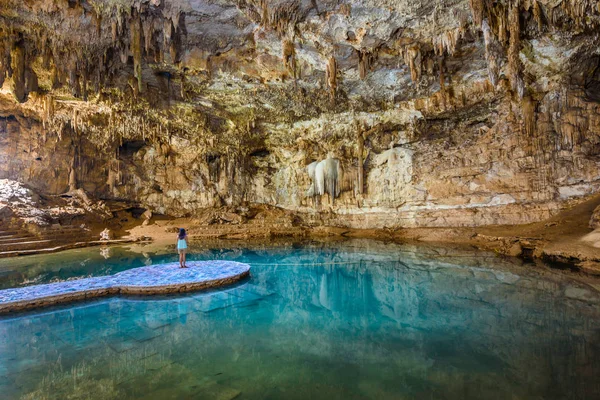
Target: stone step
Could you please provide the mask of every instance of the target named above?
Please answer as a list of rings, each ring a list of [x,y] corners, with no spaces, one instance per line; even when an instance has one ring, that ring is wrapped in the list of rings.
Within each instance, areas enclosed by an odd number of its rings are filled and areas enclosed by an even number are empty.
[[[35,249],[45,247],[49,247],[53,240],[29,240],[31,241],[18,242],[14,243],[0,244],[0,251],[2,252],[9,251],[13,251]]]
[[[0,258],[17,257],[15,256],[30,255],[44,253],[51,253],[61,249],[60,247],[51,247],[49,248],[45,248],[25,250],[2,251],[0,251]]]
[[[93,239],[94,240],[99,239],[100,236],[80,233],[78,234],[65,234],[45,235],[41,235],[39,239],[45,239],[57,241],[67,241],[71,242],[76,241],[81,241]]]
[[[54,231],[73,230],[80,230],[84,229],[79,226],[73,225],[65,225],[63,226],[57,226],[59,227],[53,226],[43,228],[43,230],[50,231]]]
[[[63,236],[73,236],[89,234],[91,233],[89,231],[79,230],[67,230],[65,231],[61,230],[57,230],[55,231],[43,231],[38,234],[41,236],[49,236],[53,237],[58,235]]]
[[[77,227],[71,227],[67,228],[51,228],[43,229],[40,231],[41,233],[46,232],[52,233],[59,232],[77,232],[84,231],[84,229]]]
[[[0,237],[0,244],[11,243],[15,242],[33,240],[37,239],[37,237],[30,235],[29,236],[13,237]]]
[[[21,235],[24,234],[28,234],[28,232],[27,231],[19,230],[9,230],[5,231],[0,231],[0,237],[15,236]]]
[[[17,238],[33,236],[32,234],[25,232],[21,232],[21,233],[9,235],[0,235],[0,239],[13,239]]]

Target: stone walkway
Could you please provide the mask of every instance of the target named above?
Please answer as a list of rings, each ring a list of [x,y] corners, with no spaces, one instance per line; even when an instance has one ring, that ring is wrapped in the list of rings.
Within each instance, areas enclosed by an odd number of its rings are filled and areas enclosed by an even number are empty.
[[[0,313],[5,313],[39,307],[88,298],[118,294],[161,294],[191,291],[230,284],[249,275],[250,265],[229,261],[204,261],[202,262],[188,262],[189,268],[184,269],[180,268],[178,263],[159,264],[127,270],[114,275],[81,279],[55,283],[0,290]]]

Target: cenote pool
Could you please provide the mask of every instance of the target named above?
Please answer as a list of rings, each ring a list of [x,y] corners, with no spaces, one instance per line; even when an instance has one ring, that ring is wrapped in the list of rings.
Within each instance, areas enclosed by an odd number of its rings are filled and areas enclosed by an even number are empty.
[[[250,263],[252,277],[224,290],[163,297],[114,297],[0,317],[0,398],[5,399],[542,399],[600,399],[600,281],[471,250],[388,244],[363,240],[333,243],[285,243],[274,246],[231,244],[225,249],[214,250],[210,244],[195,245],[191,260],[226,259]],[[0,260],[0,284],[2,288],[96,275],[110,274],[142,265],[176,261],[174,251],[152,248],[130,250],[116,247],[84,249],[49,255]]]

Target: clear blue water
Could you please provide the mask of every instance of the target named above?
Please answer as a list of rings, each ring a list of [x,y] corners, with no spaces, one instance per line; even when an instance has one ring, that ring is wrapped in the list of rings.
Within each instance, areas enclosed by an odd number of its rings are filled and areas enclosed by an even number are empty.
[[[366,241],[351,241],[342,243],[310,243],[272,247],[238,245],[234,248],[211,250],[208,245],[194,248],[193,259],[227,259],[251,263],[252,278],[226,290],[147,298],[116,297],[0,317],[0,399],[438,399],[600,399],[600,281],[472,251],[442,248],[403,246]],[[108,250],[88,249],[45,256],[0,261],[0,281],[4,287],[115,272],[148,263],[173,261],[176,255],[163,250],[138,254],[119,247]]]

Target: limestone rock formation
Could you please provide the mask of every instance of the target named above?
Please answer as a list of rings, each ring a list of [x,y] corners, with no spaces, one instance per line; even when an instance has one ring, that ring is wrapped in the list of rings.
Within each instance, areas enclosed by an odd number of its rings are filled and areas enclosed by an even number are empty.
[[[324,212],[327,224],[356,227],[469,226],[534,222],[555,214],[568,202],[599,191],[600,120],[599,8],[587,0],[480,1],[338,0],[309,1],[291,0],[42,0],[31,2],[4,0],[0,6],[0,177],[25,182],[40,193],[57,194],[80,188],[96,198],[128,200],[161,215],[192,216],[203,208],[263,204],[313,216]],[[337,178],[315,183],[306,168],[330,155],[336,162]],[[324,193],[332,197],[326,209],[311,196]]]
[[[594,210],[591,217],[589,222],[589,226],[591,229],[595,229],[600,228],[600,206],[599,206],[594,209]]]

